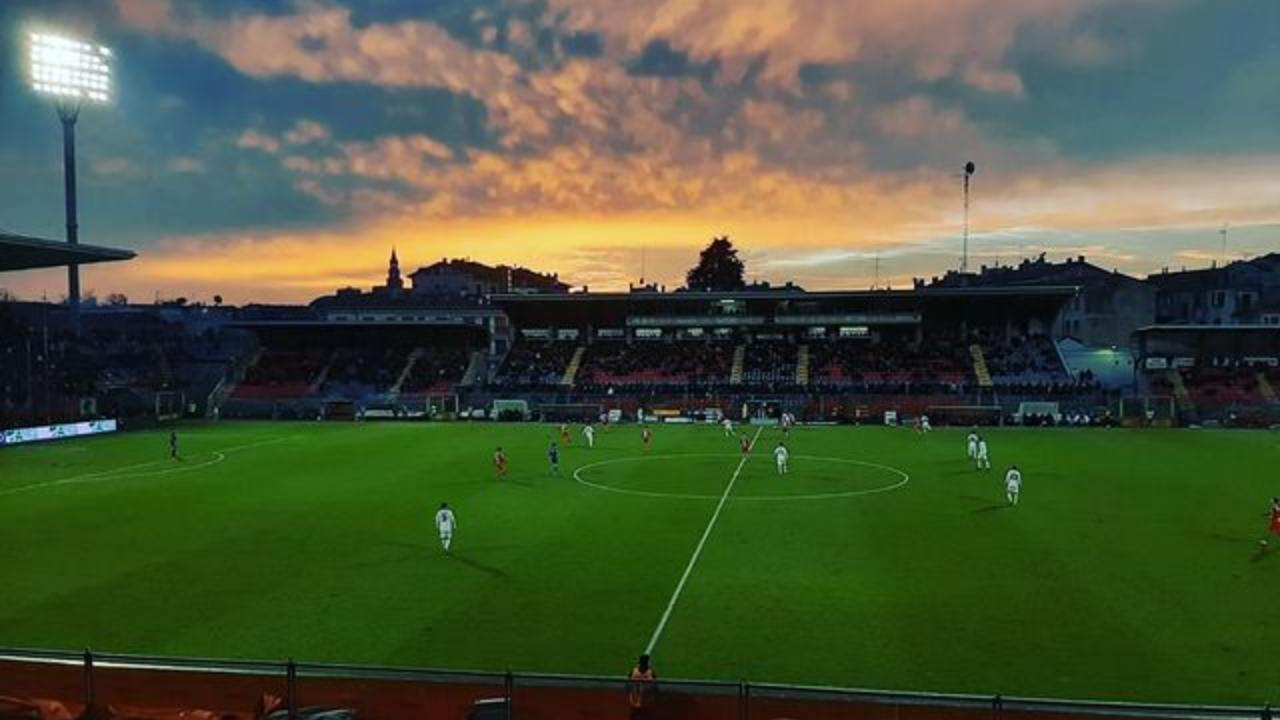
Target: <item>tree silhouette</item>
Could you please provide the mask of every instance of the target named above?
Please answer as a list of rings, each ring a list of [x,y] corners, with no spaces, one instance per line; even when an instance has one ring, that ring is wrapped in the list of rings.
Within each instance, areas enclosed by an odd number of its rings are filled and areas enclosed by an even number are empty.
[[[745,287],[744,274],[744,264],[738,256],[737,250],[727,236],[720,236],[713,239],[700,255],[698,264],[687,273],[686,284],[689,290],[716,291],[725,291],[738,290]]]

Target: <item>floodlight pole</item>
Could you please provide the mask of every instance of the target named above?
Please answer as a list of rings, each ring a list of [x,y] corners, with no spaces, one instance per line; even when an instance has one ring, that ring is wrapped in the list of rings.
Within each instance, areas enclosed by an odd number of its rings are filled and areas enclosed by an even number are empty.
[[[962,171],[963,183],[963,239],[962,260],[960,268],[961,273],[967,272],[968,266],[969,220],[970,188],[970,179],[976,169],[975,162],[969,161],[964,164]]]
[[[963,242],[961,272],[967,272],[967,263],[969,232],[969,203],[970,175],[966,172],[963,179],[963,203],[964,207],[963,230]]]
[[[75,158],[75,127],[80,109],[79,104],[67,104],[59,103],[57,109],[63,132],[66,238],[69,245],[78,245],[78,227],[76,167]],[[72,332],[78,337],[80,330],[80,281],[78,264],[73,263],[68,265],[68,305]]]

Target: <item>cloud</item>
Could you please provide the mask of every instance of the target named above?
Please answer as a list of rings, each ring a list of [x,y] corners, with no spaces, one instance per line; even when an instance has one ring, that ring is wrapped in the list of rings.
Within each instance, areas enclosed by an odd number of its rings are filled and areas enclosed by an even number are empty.
[[[374,23],[359,28],[353,25],[350,9],[316,2],[299,2],[299,13],[283,15],[234,15],[225,20],[199,16],[182,23],[123,11],[133,0],[117,0],[123,19],[141,29],[192,39],[223,57],[240,72],[257,77],[294,76],[313,82],[363,82],[395,87],[440,87],[467,94],[484,94],[519,73],[519,68],[511,58],[499,53],[474,49],[460,42],[435,23],[414,20],[395,23]]]
[[[167,167],[170,172],[178,174],[201,174],[206,171],[206,167],[203,161],[198,158],[187,156],[179,156],[170,160]]]
[[[878,107],[872,114],[873,121],[877,129],[886,136],[910,140],[944,135],[949,136],[960,134],[977,135],[963,114],[955,110],[941,108],[929,97],[916,95],[903,100]]]
[[[572,56],[591,58],[602,56],[604,50],[603,38],[598,34],[591,32],[576,32],[561,39],[561,47],[568,54]]]
[[[236,146],[240,148],[260,150],[270,154],[275,154],[280,151],[281,145],[279,140],[269,135],[251,129],[243,132],[238,136],[235,142]]]
[[[130,159],[123,157],[112,157],[95,160],[91,163],[91,170],[94,175],[112,178],[134,177],[140,174],[140,170]]]
[[[331,139],[331,134],[327,127],[320,123],[310,120],[300,120],[290,129],[283,136],[284,141],[292,145],[302,145],[325,141]]]
[[[135,28],[147,31],[155,32],[167,30],[173,23],[173,9],[169,0],[116,0],[116,6],[117,12],[124,23]]]
[[[206,158],[206,180],[234,188],[249,180],[283,189],[340,223],[310,230],[264,228],[261,214],[231,231],[174,236],[122,272],[129,282],[210,286],[252,264],[252,290],[270,286],[295,300],[338,283],[372,284],[390,243],[427,255],[464,254],[494,262],[515,261],[561,272],[576,283],[617,288],[638,277],[637,249],[647,247],[649,275],[675,285],[700,244],[713,234],[730,232],[765,278],[827,288],[868,281],[876,256],[886,278],[933,273],[953,263],[961,221],[959,183],[952,175],[966,159],[979,162],[973,195],[974,258],[1005,258],[1038,248],[1080,251],[1137,271],[1203,244],[1182,238],[1227,220],[1264,227],[1280,218],[1272,152],[1201,157],[1180,153],[1139,157],[1124,147],[1088,155],[1047,127],[1066,123],[1063,110],[1103,81],[1130,82],[1132,67],[1109,74],[1107,65],[1141,60],[1136,43],[1097,18],[1102,0],[920,0],[854,4],[815,0],[630,0],[624,3],[548,0],[546,5],[499,2],[458,13],[428,8],[412,19],[386,20],[327,1],[298,0],[266,13],[247,5],[215,12],[192,3],[117,0],[118,16],[141,34],[167,36],[175,53],[191,48],[245,85],[299,99],[283,113],[252,107],[239,127],[211,129],[229,162]],[[397,107],[398,122],[355,120],[335,108],[357,91]],[[1222,98],[1263,108],[1269,63],[1260,63]],[[1097,149],[1111,137],[1102,113],[1070,121],[1072,134]],[[458,99],[440,122],[404,121],[433,94]],[[1125,5],[1129,14],[1157,15],[1141,0]]]
[[[804,65],[881,61],[886,60],[905,66],[916,79],[929,82],[952,77],[985,92],[1016,93],[1022,88],[1015,73],[1005,65],[1006,55],[1013,49],[1020,32],[1029,27],[1062,29],[1077,17],[1100,5],[1100,0],[1024,0],[1014,3],[985,0],[902,0],[892,3],[835,3],[824,0],[765,0],[748,4],[734,0],[638,0],[603,5],[572,0],[551,0],[552,8],[566,15],[569,28],[603,33],[611,42],[633,54],[659,39],[699,61],[719,60],[726,76],[738,79],[749,62],[765,57],[763,79],[791,86]]]
[[[656,77],[679,77],[698,74],[708,69],[714,68],[714,62],[700,65],[691,62],[687,53],[673,49],[666,40],[658,39],[646,44],[639,56],[627,66],[632,75]]]

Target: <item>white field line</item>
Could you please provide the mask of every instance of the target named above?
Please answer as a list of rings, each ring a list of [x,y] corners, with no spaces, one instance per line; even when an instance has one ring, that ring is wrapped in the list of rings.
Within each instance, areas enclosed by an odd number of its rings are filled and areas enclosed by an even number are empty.
[[[213,456],[211,460],[192,465],[183,465],[144,472],[130,472],[158,465],[171,464],[172,460],[168,458],[52,480],[1,490],[0,497],[51,487],[63,485],[118,480],[186,472],[204,468],[220,463],[226,459],[226,454],[256,447],[283,442],[298,436],[292,435],[225,448],[211,452]]]
[[[740,460],[731,477],[680,579],[646,647],[645,654],[651,654],[656,646],[692,572],[727,500],[749,456],[744,455]],[[761,433],[763,425],[757,429],[752,441],[753,446]]]
[[[781,502],[841,499],[882,493],[899,489],[909,483],[911,477],[904,471],[895,467],[872,462],[853,459],[802,455],[792,455],[792,459],[863,466],[885,471],[897,475],[899,479],[890,485],[860,490],[806,494],[762,495],[735,496],[730,499],[737,502],[757,501],[762,502]],[[585,487],[624,495],[682,500],[719,500],[719,495],[685,494],[638,490],[597,483],[583,477],[583,471],[601,467],[629,462],[656,461],[689,458],[716,458],[739,457],[738,453],[688,453],[663,455],[629,456],[595,462],[577,468],[573,475],[576,482]]]

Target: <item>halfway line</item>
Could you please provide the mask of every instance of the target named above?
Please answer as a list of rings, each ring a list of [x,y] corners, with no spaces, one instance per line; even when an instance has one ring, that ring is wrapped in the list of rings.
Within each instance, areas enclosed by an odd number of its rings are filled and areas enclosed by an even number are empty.
[[[740,460],[727,485],[691,557],[645,650],[645,654],[651,654],[656,646],[691,573],[697,562],[708,538],[714,527],[719,515],[729,496],[748,458],[745,454]],[[751,442],[753,446],[761,433],[763,426],[757,428]]]

